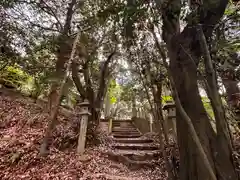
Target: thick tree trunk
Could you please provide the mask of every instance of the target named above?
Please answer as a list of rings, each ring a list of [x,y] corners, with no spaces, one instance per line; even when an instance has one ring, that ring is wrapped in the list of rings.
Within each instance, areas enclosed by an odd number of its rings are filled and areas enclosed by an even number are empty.
[[[59,50],[57,56],[57,60],[55,68],[56,70],[54,74],[53,81],[50,91],[49,96],[49,100],[48,104],[49,112],[51,112],[52,108],[53,110],[57,100],[57,98],[59,95],[59,89],[60,85],[59,83],[63,78],[65,71],[65,64],[69,58],[71,53],[73,40],[71,40],[68,35],[71,29],[71,22],[74,11],[74,7],[76,3],[76,0],[72,0],[70,4],[69,2],[69,6],[67,11],[66,18],[65,22],[64,27],[58,39],[59,43],[58,42],[59,48]]]
[[[222,180],[233,180],[237,179],[231,159],[227,156],[233,152],[224,153],[220,148],[221,146],[213,129],[210,123],[210,121],[205,110],[199,93],[197,81],[197,66],[202,53],[201,49],[199,47],[200,44],[197,36],[196,25],[194,28],[194,21],[190,22],[181,33],[180,31],[180,27],[178,18],[180,13],[180,2],[176,0],[172,0],[163,11],[163,36],[165,43],[166,41],[170,60],[170,70],[173,77],[174,83],[178,93],[181,104],[190,119],[199,138],[202,146],[207,156],[209,162],[215,172],[217,179]],[[177,127],[178,141],[180,152],[180,180],[200,180],[204,179],[208,180],[212,179],[210,174],[204,165],[203,165],[201,157],[191,136],[189,136],[190,132],[187,125],[186,121],[183,121],[177,111]],[[203,30],[206,37],[210,37],[214,26],[219,20],[223,14],[227,3],[227,1],[216,1],[212,2],[211,0],[202,2],[204,3],[200,12],[200,23],[204,24]],[[197,21],[199,20],[195,17],[192,17]],[[214,14],[211,12],[217,12]]]
[[[174,81],[173,75],[169,67],[168,66],[166,59],[167,59],[164,51],[158,42],[157,38],[155,33],[153,32],[154,37],[156,42],[156,44],[162,57],[164,65],[168,71],[170,81],[172,89],[172,94],[175,101],[178,113],[178,116],[181,121],[185,122],[187,126],[187,131],[189,132],[188,137],[191,137],[192,142],[193,142],[196,147],[195,149],[198,154],[198,158],[202,160],[203,164],[202,163],[202,167],[205,167],[205,173],[206,171],[205,177],[207,177],[212,180],[216,180],[216,176],[214,172],[213,168],[211,165],[211,163],[207,154],[204,150],[205,149],[200,140],[201,140],[198,136],[191,118],[190,117],[185,110],[179,98],[179,94],[175,84]],[[186,174],[182,174],[181,173],[180,178],[188,178],[187,176],[183,176]],[[195,175],[195,180],[198,175],[197,174],[193,174],[193,178]],[[180,147],[180,141],[179,143],[178,141],[179,145]],[[180,150],[180,154],[181,156],[181,152]],[[187,171],[183,171],[181,172],[185,172]],[[173,55],[173,53],[170,54]],[[185,142],[186,144],[186,139]],[[188,165],[187,163],[186,166]]]
[[[215,135],[201,100],[198,89],[196,68],[190,60],[183,54],[179,52],[180,46],[178,50],[170,46],[168,46],[169,53],[171,61],[170,66],[173,77],[178,94],[182,105],[184,109],[190,118],[199,137],[199,138],[212,167],[214,167],[211,150],[211,145],[214,141]],[[180,153],[180,180],[193,180],[211,179],[211,177],[203,164],[198,151],[192,139],[189,135],[190,131],[186,128],[188,127],[186,122],[182,120],[177,112],[177,127],[178,141]]]
[[[227,153],[224,153],[219,149],[220,147],[217,141],[217,137],[210,123],[210,119],[209,119],[205,110],[198,90],[196,65],[192,59],[190,58],[188,53],[184,52],[184,48],[188,48],[189,44],[186,44],[187,40],[179,35],[178,43],[168,44],[168,48],[170,59],[170,66],[173,77],[179,96],[182,105],[184,109],[190,118],[199,137],[202,145],[213,169],[214,169],[218,179],[230,179],[232,180],[237,179],[234,171],[234,167],[232,163],[232,160],[227,157],[227,154],[231,154],[231,151]],[[194,142],[193,144],[192,138],[188,136],[189,132],[190,131],[186,131],[187,124],[182,120],[178,113],[177,120],[177,128],[178,140],[180,151],[180,179],[185,180],[190,179],[211,179],[211,177],[204,166],[196,148]],[[176,36],[173,40],[176,41]]]
[[[80,32],[77,35],[73,44],[73,46],[70,57],[66,63],[67,63],[67,65],[66,70],[64,74],[63,79],[60,84],[59,90],[59,94],[57,94],[56,99],[56,103],[53,110],[49,112],[51,113],[50,114],[49,123],[44,136],[43,141],[40,148],[40,155],[46,155],[47,153],[49,143],[52,133],[57,121],[58,109],[60,105],[61,101],[61,98],[64,90],[64,86],[68,78],[68,71],[69,71],[71,66],[71,62],[74,58],[76,50],[76,47],[79,40]]]
[[[177,47],[180,49],[169,48],[169,52],[171,61],[170,65],[174,80],[179,96],[182,105],[184,109],[188,115],[191,119],[203,147],[213,168],[216,172],[218,179],[230,179],[232,180],[237,179],[234,171],[234,167],[232,161],[228,156],[231,152],[230,150],[226,154],[222,151],[220,143],[217,141],[217,137],[210,123],[209,119],[202,103],[201,98],[199,94],[197,82],[197,74],[196,67],[188,57],[181,53],[181,47]],[[190,179],[211,179],[205,168],[193,142],[191,137],[188,136],[189,132],[186,129],[187,125],[181,118],[178,113],[177,120],[177,126],[178,142],[180,150],[180,179],[185,180]],[[184,42],[180,43],[184,45]]]

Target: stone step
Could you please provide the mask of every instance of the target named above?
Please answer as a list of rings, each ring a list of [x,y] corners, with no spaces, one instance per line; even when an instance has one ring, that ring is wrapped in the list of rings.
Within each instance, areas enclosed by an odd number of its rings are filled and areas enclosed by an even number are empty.
[[[118,122],[113,121],[112,124],[131,124],[132,125],[134,123],[130,122],[122,122],[118,121]]]
[[[120,124],[116,123],[113,123],[113,127],[118,127],[125,128],[130,127],[131,128],[135,126],[131,124],[124,124],[118,123]]]
[[[131,144],[117,143],[119,144],[114,144],[112,147],[116,149],[125,150],[159,150],[159,147],[155,145],[151,144]]]
[[[139,132],[133,132],[129,131],[127,132],[113,132],[113,135],[129,135],[130,134],[135,135],[142,134]]]
[[[130,131],[120,130],[112,130],[113,133],[130,133],[128,132],[133,133],[139,133],[139,131],[135,130]]]
[[[124,119],[120,120],[118,119],[114,119],[113,122],[132,122],[132,120],[130,119]]]
[[[128,123],[132,124],[134,122],[130,121],[115,121],[115,120],[111,122],[116,123]]]
[[[140,132],[136,131],[135,132],[131,131],[122,131],[118,132],[120,131],[116,132],[116,131],[111,133],[116,134],[142,134]]]
[[[131,127],[121,127],[115,126],[113,127],[112,128],[112,129],[117,130],[128,130],[126,131],[130,130],[134,130],[138,129],[133,126]]]
[[[136,132],[134,131],[140,132],[136,129],[112,129],[112,133],[113,131],[124,132]]]
[[[112,133],[112,136],[117,137],[115,136],[120,136],[118,137],[123,136],[123,137],[126,136],[132,138],[132,137],[137,138],[135,137],[139,137],[142,135],[139,133]]]
[[[137,130],[137,128],[133,127],[115,127],[117,126],[111,128],[114,130]]]
[[[132,134],[137,134],[135,133],[142,134],[138,131],[117,131],[119,132],[114,132],[114,134],[119,134],[117,133],[121,134],[124,133],[122,134],[127,134],[131,133]],[[112,130],[112,132],[113,132],[113,131]]]
[[[130,162],[128,160],[133,161],[133,165],[135,162],[139,164],[146,163],[157,160],[161,157],[161,152],[159,151],[145,151],[147,150],[141,151],[137,151],[122,150],[118,150],[114,151],[109,151],[104,153],[113,160],[117,160],[125,164]],[[130,163],[132,164],[131,161]],[[125,159],[126,158],[128,159]]]
[[[112,139],[117,143],[133,143],[135,144],[140,143],[138,144],[143,143],[151,143],[154,141],[151,139],[144,139],[130,138],[119,138],[117,139]]]
[[[111,127],[116,128],[121,128],[125,129],[130,128],[135,128],[135,126],[131,125],[114,125]]]
[[[129,124],[129,125],[113,124],[113,126],[111,127],[116,128],[126,128],[124,129],[129,128],[135,128],[135,126]]]
[[[114,135],[113,133],[113,137],[116,138],[137,138],[141,137],[141,134],[137,135],[126,135],[128,134],[124,135]]]
[[[131,121],[111,121],[114,123],[134,123]]]
[[[131,159],[139,160],[143,160],[147,159],[149,160],[157,158],[158,156],[162,154],[163,153],[159,150],[122,150],[117,149],[113,150],[114,153],[124,156],[129,157]]]
[[[126,131],[133,130],[137,130],[137,128],[133,127],[114,127],[111,129],[116,130],[128,130]]]

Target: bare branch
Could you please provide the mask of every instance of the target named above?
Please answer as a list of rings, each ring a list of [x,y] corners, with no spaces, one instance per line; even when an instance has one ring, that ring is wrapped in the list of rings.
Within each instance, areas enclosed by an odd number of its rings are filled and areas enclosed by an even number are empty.
[[[59,25],[61,29],[58,31],[62,31],[63,29],[62,23],[60,21],[56,14],[50,6],[43,0],[39,2],[33,1],[26,1],[22,0],[24,1],[18,1],[19,5],[21,2],[22,4],[35,5],[38,7],[44,12],[53,17],[54,17],[54,18],[57,22]],[[43,5],[44,3],[44,7]]]
[[[61,32],[63,29],[63,27],[60,21],[57,16],[53,10],[45,1],[40,1],[43,3],[45,3],[43,4],[47,7],[44,7],[50,11],[50,12],[47,13],[51,15],[56,19],[56,20],[60,26],[61,28]]]

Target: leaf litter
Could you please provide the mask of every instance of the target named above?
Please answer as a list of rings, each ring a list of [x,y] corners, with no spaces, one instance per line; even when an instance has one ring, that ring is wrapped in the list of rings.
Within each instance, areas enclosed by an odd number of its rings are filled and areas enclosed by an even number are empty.
[[[109,150],[111,141],[103,131],[98,134],[101,144],[97,145],[88,146],[83,156],[76,155],[76,137],[77,139],[76,125],[77,117],[72,113],[66,113],[61,109],[58,116],[58,123],[53,134],[50,151],[48,157],[39,157],[39,148],[47,126],[48,114],[44,106],[34,103],[24,97],[13,97],[4,95],[0,95],[0,179],[5,180],[28,180],[32,179],[37,180],[85,180],[166,180],[167,175],[162,154],[160,156],[156,167],[139,169],[133,171],[123,164],[109,160],[103,152]],[[239,163],[240,157],[240,137],[236,135],[234,157],[235,155],[237,169],[240,169]],[[171,149],[177,149],[177,145],[172,142],[170,148],[167,150],[169,158],[171,157]]]
[[[47,127],[48,115],[47,111],[41,105],[33,103],[34,102],[23,97],[16,97],[1,95],[0,99],[0,179],[5,180],[18,180],[22,179],[26,180],[31,179],[41,180],[60,179],[68,180],[75,179],[83,180],[106,179],[123,179],[152,180],[163,179],[164,175],[158,167],[154,169],[145,169],[130,171],[124,164],[114,162],[108,159],[102,152],[109,148],[107,135],[103,133],[99,133],[102,144],[95,146],[88,146],[84,155],[81,157],[76,154],[76,142],[72,142],[70,138],[76,140],[77,135],[74,129],[73,125],[77,117],[73,114],[65,116],[66,113],[61,111],[58,116],[58,123],[53,134],[49,155],[46,157],[39,157],[39,149],[46,127]],[[71,144],[66,146],[66,142],[70,139]]]

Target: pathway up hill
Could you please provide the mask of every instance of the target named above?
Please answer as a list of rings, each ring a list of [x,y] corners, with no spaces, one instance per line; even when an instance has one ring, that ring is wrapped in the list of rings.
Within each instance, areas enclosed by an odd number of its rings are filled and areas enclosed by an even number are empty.
[[[142,149],[142,144],[154,145],[151,138],[145,138],[135,127],[128,123],[113,123],[113,132],[108,137],[107,133],[99,132],[99,138],[103,144],[92,146],[87,146],[85,150],[84,156],[79,156],[76,152],[77,135],[79,131],[75,131],[76,124],[78,126],[79,119],[73,112],[61,107],[58,116],[58,123],[54,131],[48,156],[44,157],[39,157],[39,147],[42,141],[43,136],[48,124],[48,113],[44,102],[35,103],[33,99],[22,95],[16,92],[0,91],[0,180],[22,180],[43,179],[47,180],[54,179],[64,180],[68,179],[89,180],[166,180],[166,172],[163,159],[160,154],[159,158],[153,156],[152,152],[156,152],[158,150],[150,150]],[[111,144],[106,141],[112,139]],[[152,158],[155,163],[150,164]],[[106,151],[112,155],[106,155]],[[129,149],[130,145],[134,147]],[[128,135],[132,136],[129,139]]]
[[[161,154],[160,150],[160,146],[154,142],[152,138],[148,138],[146,137],[139,131],[131,120],[114,120],[112,124],[112,132],[110,135],[112,139],[111,148],[111,150],[107,152],[108,156],[111,160],[117,161],[127,165],[128,168],[132,170],[136,170],[142,168],[153,168],[157,166],[158,166],[158,159],[160,154]]]

